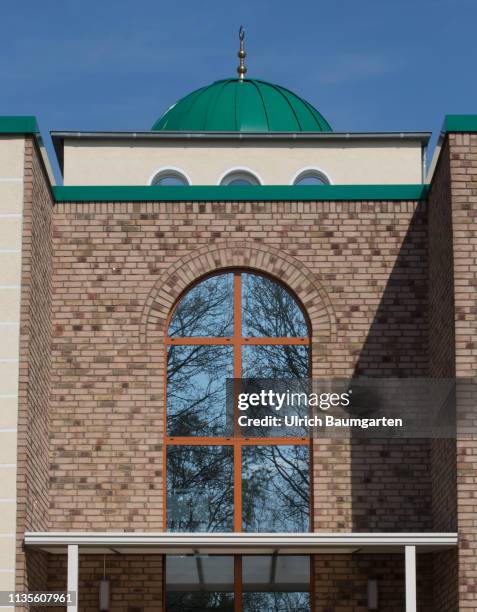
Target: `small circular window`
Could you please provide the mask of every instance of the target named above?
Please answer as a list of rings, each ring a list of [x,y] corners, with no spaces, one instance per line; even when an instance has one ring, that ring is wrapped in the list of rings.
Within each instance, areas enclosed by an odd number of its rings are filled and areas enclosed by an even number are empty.
[[[318,170],[314,169],[308,169],[299,173],[295,178],[293,182],[294,185],[329,185],[330,182],[327,176],[322,172]]]
[[[154,175],[150,185],[170,186],[189,185],[189,181],[183,173],[178,170],[172,169],[166,169],[160,171]]]
[[[224,186],[227,185],[259,185],[261,184],[259,180],[255,175],[250,172],[243,170],[238,171],[233,171],[225,175],[222,179],[220,184]]]

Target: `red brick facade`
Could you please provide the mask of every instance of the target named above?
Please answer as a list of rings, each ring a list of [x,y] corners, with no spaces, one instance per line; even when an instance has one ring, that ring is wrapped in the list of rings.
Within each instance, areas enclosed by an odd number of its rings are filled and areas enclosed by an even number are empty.
[[[252,268],[278,278],[291,288],[307,309],[312,325],[312,376],[475,376],[475,315],[471,297],[475,283],[476,224],[472,177],[477,136],[452,136],[440,159],[428,202],[309,202],[175,203],[117,202],[53,203],[33,145],[27,149],[22,310],[22,360],[19,468],[19,588],[46,580],[47,564],[31,556],[31,578],[25,572],[25,558],[20,546],[23,530],[160,531],[164,528],[163,454],[165,349],[163,339],[167,318],[176,299],[194,280],[215,270],[234,267]],[[419,555],[419,611],[475,610],[475,553],[477,533],[472,474],[476,467],[477,447],[471,440],[459,441],[457,463],[454,444],[449,441],[406,440],[360,440],[350,439],[313,441],[313,526],[315,531],[454,531],[458,527],[467,546],[459,551],[459,576],[455,552]],[[365,610],[366,577],[378,576],[383,610],[403,610],[403,556],[389,555],[320,555],[315,557],[315,604],[318,611]],[[120,556],[111,560],[114,611],[159,610],[162,602],[162,558]],[[103,558],[80,557],[81,610],[95,610]],[[64,557],[48,556],[48,588],[64,588]],[[456,330],[454,339],[453,277],[455,281]]]

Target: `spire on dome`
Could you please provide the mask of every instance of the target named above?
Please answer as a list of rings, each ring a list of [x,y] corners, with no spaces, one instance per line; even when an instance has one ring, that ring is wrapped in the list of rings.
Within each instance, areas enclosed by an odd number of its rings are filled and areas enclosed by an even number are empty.
[[[245,61],[246,53],[244,49],[244,42],[245,30],[242,24],[239,29],[239,33],[240,47],[238,54],[239,59],[240,63],[237,69],[237,71],[240,80],[243,80],[246,74],[247,70],[245,65]]]

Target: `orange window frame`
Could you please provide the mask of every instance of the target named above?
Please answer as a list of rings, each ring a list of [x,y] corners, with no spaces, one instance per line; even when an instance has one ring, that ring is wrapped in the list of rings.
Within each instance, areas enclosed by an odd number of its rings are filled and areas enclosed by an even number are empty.
[[[167,450],[169,446],[233,446],[233,522],[234,532],[242,532],[242,448],[246,446],[275,445],[294,446],[298,445],[312,447],[310,437],[276,437],[272,438],[254,437],[243,437],[237,422],[238,406],[234,406],[234,435],[229,437],[213,436],[167,436],[167,351],[170,346],[181,345],[224,345],[233,347],[233,377],[239,380],[242,376],[242,347],[253,345],[299,345],[311,347],[310,325],[304,308],[293,294],[293,298],[305,317],[309,333],[307,337],[243,337],[242,320],[242,274],[249,272],[257,275],[255,271],[243,269],[224,269],[216,274],[233,273],[233,335],[229,337],[168,337],[169,325],[175,310],[184,295],[179,297],[167,320],[165,335],[165,362],[166,366],[164,385],[164,412],[163,485],[164,530],[167,531]],[[234,555],[234,602],[235,612],[242,611],[242,555]],[[309,471],[310,475],[310,530],[313,524],[312,460],[311,447],[309,455],[310,459]],[[311,371],[311,349],[309,355],[309,371]],[[271,277],[270,280],[283,286],[277,279]],[[207,277],[203,277],[196,282],[202,282]],[[313,590],[311,585],[311,595],[313,604]]]

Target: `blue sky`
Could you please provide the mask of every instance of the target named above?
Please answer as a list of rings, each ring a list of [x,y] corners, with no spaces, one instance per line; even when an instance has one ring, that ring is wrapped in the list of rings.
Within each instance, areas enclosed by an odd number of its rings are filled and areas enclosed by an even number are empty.
[[[50,130],[148,130],[156,118],[177,99],[200,86],[217,79],[235,75],[238,26],[245,23],[248,76],[261,78],[287,86],[316,106],[337,131],[438,130],[446,113],[477,113],[476,42],[477,3],[473,0],[351,0],[315,1],[211,0],[172,2],[141,0],[61,0],[26,0],[2,5],[2,35],[0,41],[0,114],[36,114],[44,135]]]

